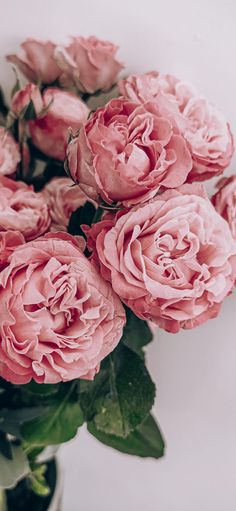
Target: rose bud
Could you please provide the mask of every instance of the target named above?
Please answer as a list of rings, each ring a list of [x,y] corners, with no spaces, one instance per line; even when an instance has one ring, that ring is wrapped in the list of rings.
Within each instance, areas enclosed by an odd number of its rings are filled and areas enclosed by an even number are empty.
[[[64,72],[61,78],[61,82],[65,85],[70,85],[74,84],[81,92],[93,93],[99,90],[107,90],[116,82],[118,74],[124,66],[116,59],[116,54],[118,47],[108,41],[101,40],[93,36],[87,38],[81,37],[75,37],[71,38],[71,42],[66,48],[58,47],[55,52],[58,64]]]
[[[17,166],[20,161],[20,156],[19,147],[12,136],[4,127],[0,127],[0,176],[8,175],[9,177],[15,173]]]
[[[38,118],[29,122],[29,130],[32,141],[35,146],[46,155],[61,161],[65,159],[69,135],[69,129],[76,132],[88,118],[89,110],[85,103],[74,94],[55,88],[48,88],[43,94],[43,101],[46,108],[46,113]]]
[[[59,78],[61,71],[54,57],[56,45],[50,41],[40,41],[33,39],[28,39],[21,44],[22,55],[11,54],[6,57],[8,61],[15,65],[25,77],[29,80],[37,83],[40,82],[47,84],[51,84]]]
[[[46,106],[42,97],[40,90],[36,85],[32,83],[28,83],[26,86],[15,93],[12,99],[11,110],[16,117],[20,117],[25,118],[26,116],[26,120],[29,120],[28,117],[35,118],[40,115],[40,114]],[[32,107],[32,111],[28,112],[29,115],[27,115],[27,111]]]

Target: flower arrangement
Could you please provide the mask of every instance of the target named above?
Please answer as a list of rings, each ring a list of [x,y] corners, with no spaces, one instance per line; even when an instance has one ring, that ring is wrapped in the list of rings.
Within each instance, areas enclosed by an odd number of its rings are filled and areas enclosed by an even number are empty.
[[[0,419],[0,509],[19,510],[43,500],[43,509],[47,510],[51,498],[50,463],[41,460],[46,447],[58,445],[73,438],[83,423],[87,423],[88,431],[100,441],[122,452],[139,456],[158,458],[164,455],[163,436],[151,412],[155,396],[155,386],[145,365],[145,347],[152,339],[155,325],[175,334],[182,328],[191,329],[218,315],[223,301],[234,289],[236,278],[236,177],[221,177],[233,156],[233,135],[221,112],[185,82],[156,71],[118,78],[123,66],[117,58],[117,46],[93,37],[72,37],[67,46],[29,39],[22,43],[20,55],[8,55],[7,60],[14,66],[16,82],[8,105],[1,92],[0,161]],[[214,196],[210,199],[202,182],[216,176],[221,176]],[[23,505],[17,496],[24,494]]]

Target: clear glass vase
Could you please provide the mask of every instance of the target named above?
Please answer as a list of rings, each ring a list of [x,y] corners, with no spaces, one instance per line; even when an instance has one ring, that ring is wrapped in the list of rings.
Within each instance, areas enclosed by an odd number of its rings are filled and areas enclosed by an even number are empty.
[[[25,506],[33,507],[35,511],[39,508],[42,511],[61,511],[63,484],[62,471],[60,465],[54,456],[54,449],[47,449],[47,452],[42,454],[40,458],[40,463],[47,463],[48,469],[48,477],[47,481],[52,492],[52,496],[47,497],[44,502],[44,497],[37,497],[33,494],[28,493],[27,484],[26,479],[22,479],[17,485],[16,487],[11,490],[0,490],[0,511],[15,511],[15,506],[18,509],[26,511]]]

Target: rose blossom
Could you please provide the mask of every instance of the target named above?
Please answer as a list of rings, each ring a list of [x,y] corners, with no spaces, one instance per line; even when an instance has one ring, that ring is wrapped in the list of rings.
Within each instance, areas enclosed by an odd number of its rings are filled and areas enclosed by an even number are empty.
[[[48,208],[45,199],[41,193],[35,193],[32,187],[22,182],[18,181],[16,182],[5,177],[0,177],[0,231],[16,230],[22,233],[26,240],[30,240],[35,238],[46,232],[50,224],[50,218]]]
[[[29,80],[35,82],[41,82],[47,84],[51,84],[59,78],[61,71],[54,57],[56,45],[50,41],[41,41],[29,38],[21,44],[22,54],[20,55],[13,54],[7,56],[7,60],[18,67],[22,74]]]
[[[168,119],[163,117],[156,104],[150,103],[139,105],[121,98],[111,100],[104,108],[99,108],[81,129],[78,137],[72,140],[68,147],[68,165],[72,179],[78,182],[88,195],[95,199],[100,195],[107,203],[120,202],[126,206],[130,206],[147,200],[155,195],[161,186],[168,188],[177,187],[185,182],[192,166],[192,160],[185,141],[182,136],[178,134]]]
[[[40,90],[36,85],[32,83],[28,83],[26,86],[15,93],[12,99],[11,107],[11,111],[18,117],[22,115],[22,113],[26,110],[30,103],[32,103],[35,111],[35,115],[39,115],[40,113],[46,106],[43,100]]]
[[[0,127],[0,175],[13,175],[16,170],[17,165],[20,161],[20,154],[18,145],[13,138],[10,133],[9,133],[2,127]]]
[[[74,94],[54,88],[48,88],[43,95],[43,99],[45,106],[49,106],[45,115],[35,120],[29,121],[29,129],[33,144],[46,155],[61,161],[65,160],[66,151],[69,135],[69,128],[71,128],[75,133],[87,119],[89,110],[85,103]]]
[[[55,54],[58,64],[64,72],[61,78],[62,84],[75,84],[78,89],[83,92],[93,93],[101,89],[108,89],[116,82],[117,76],[123,66],[116,58],[116,54],[118,47],[108,41],[101,40],[94,36],[87,37],[89,38],[79,37],[72,37],[71,42],[66,48],[60,47],[56,49]]]
[[[21,244],[25,243],[25,240],[23,236],[20,232],[16,231],[0,231],[0,272],[7,264],[8,258],[15,248]]]
[[[194,88],[170,75],[165,75],[155,72],[151,72],[141,75],[131,75],[126,79],[119,82],[120,91],[125,97],[137,102],[155,101],[159,103],[164,95],[168,99],[171,113],[178,125],[189,146],[193,160],[193,167],[188,177],[187,181],[201,181],[222,173],[230,163],[233,153],[233,139],[230,128],[223,115],[219,110],[208,102],[205,98],[198,95]]]
[[[192,328],[217,315],[223,300],[231,291],[236,273],[236,246],[226,222],[215,210],[206,195],[205,188],[201,185],[184,185],[177,190],[169,190],[158,196],[147,204],[134,208],[127,212],[121,212],[112,220],[110,216],[86,229],[93,260],[99,265],[101,273],[106,280],[110,281],[114,290],[139,318],[152,321],[170,332],[178,332],[180,328]]]
[[[218,190],[212,198],[212,202],[215,207],[217,211],[228,223],[235,241],[236,239],[236,175],[227,178],[223,178],[219,180],[216,186]]]
[[[115,348],[121,337],[125,321],[125,313],[121,303],[109,284],[103,280],[99,273],[78,247],[73,237],[63,232],[44,236],[17,248],[9,259],[9,266],[0,273],[0,298],[2,306],[0,328],[0,376],[16,384],[26,383],[33,379],[40,383],[54,383],[71,380],[76,378],[93,379],[99,368],[100,362]]]
[[[121,95],[133,101],[140,103],[144,103],[148,101],[152,101],[159,100],[160,94],[165,94],[169,100],[177,104],[182,108],[181,100],[181,96],[178,92],[178,83],[182,83],[172,76],[170,75],[164,75],[155,71],[151,71],[140,75],[131,75],[126,78],[119,81],[118,84]]]
[[[88,199],[79,186],[75,186],[73,182],[70,178],[58,178],[56,177],[51,180],[44,188],[42,193],[48,205],[52,221],[50,229],[52,231],[66,231],[72,213],[85,204]]]

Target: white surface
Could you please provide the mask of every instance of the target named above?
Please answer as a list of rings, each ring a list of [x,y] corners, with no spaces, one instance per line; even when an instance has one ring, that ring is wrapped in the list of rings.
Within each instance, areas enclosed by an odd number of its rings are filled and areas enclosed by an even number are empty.
[[[157,338],[148,351],[149,366],[158,387],[158,396],[155,411],[167,439],[166,457],[161,461],[141,460],[124,456],[99,444],[83,430],[75,441],[63,448],[61,455],[66,471],[64,506],[63,511],[176,511],[236,511],[236,396],[236,298],[234,294],[224,305],[221,315],[215,320],[197,329],[174,336],[159,331]],[[193,83],[224,111],[236,135],[236,103],[235,99],[236,67],[235,59],[236,49],[235,31],[236,9],[235,0],[161,0],[116,0],[37,0],[0,0],[1,13],[0,56],[2,61],[5,53],[15,51],[19,42],[27,36],[48,37],[63,41],[67,34],[93,34],[113,40],[121,46],[120,55],[130,71],[141,71],[157,69],[174,74]],[[9,85],[11,74],[7,65],[2,62],[0,81]]]
[[[65,480],[64,511],[134,511],[236,511],[236,487],[235,483],[236,455],[236,442],[235,438],[236,422],[236,345],[235,341],[236,321],[234,295],[224,306],[220,317],[197,330],[172,336],[160,331],[156,340],[148,350],[150,369],[157,383],[158,391],[155,411],[167,440],[166,457],[159,461],[135,459],[116,452],[100,444],[83,429],[79,434],[78,438],[62,449],[61,458],[66,467]]]

